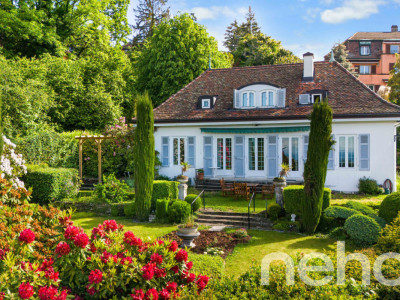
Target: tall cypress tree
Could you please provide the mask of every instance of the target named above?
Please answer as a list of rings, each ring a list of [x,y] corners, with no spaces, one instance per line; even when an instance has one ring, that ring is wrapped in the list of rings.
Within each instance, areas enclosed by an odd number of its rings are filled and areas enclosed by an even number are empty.
[[[332,119],[333,115],[332,110],[327,101],[327,98],[323,102],[314,104],[313,110],[311,114],[311,119],[309,141],[307,156],[304,173],[304,197],[302,200],[302,225],[304,230],[309,233],[314,233],[320,218],[322,207],[323,195],[326,176],[329,152],[334,142],[332,138]]]
[[[135,178],[135,197],[136,215],[139,220],[143,221],[147,221],[150,213],[151,199],[152,198],[154,174],[155,153],[154,136],[154,127],[153,106],[147,91],[146,93],[137,97],[136,102],[136,113],[135,146],[134,152],[135,154],[135,170],[134,174]]]

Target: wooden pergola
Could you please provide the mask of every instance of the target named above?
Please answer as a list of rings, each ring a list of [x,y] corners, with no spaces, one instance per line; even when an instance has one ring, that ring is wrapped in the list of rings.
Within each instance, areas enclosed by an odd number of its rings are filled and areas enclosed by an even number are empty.
[[[79,175],[81,180],[83,180],[83,159],[82,155],[83,149],[83,143],[87,140],[94,140],[96,143],[98,147],[98,181],[100,185],[102,182],[102,166],[101,159],[102,161],[101,146],[103,140],[108,139],[113,139],[116,137],[112,136],[106,136],[100,135],[98,136],[75,136],[75,137],[79,142]]]

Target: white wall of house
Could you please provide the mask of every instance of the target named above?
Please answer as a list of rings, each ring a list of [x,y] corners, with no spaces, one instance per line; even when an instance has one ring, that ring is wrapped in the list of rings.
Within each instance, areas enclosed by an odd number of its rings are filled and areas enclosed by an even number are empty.
[[[382,184],[386,179],[390,179],[396,188],[396,159],[394,135],[396,122],[392,120],[388,121],[383,120],[377,121],[372,119],[367,121],[359,120],[334,120],[333,127],[333,132],[336,142],[334,156],[334,168],[328,171],[327,175],[326,186],[336,191],[349,192],[356,192],[359,179],[365,176],[377,180],[378,184]],[[165,175],[172,178],[180,174],[180,164],[174,164],[173,149],[173,139],[184,139],[185,146],[185,161],[188,161],[189,147],[187,137],[195,137],[195,163],[187,174],[190,178],[195,178],[195,169],[204,168],[204,149],[203,140],[204,136],[213,136],[212,155],[212,166],[215,167],[213,175],[218,178],[244,179],[235,177],[235,156],[234,137],[239,134],[202,133],[200,128],[252,128],[298,126],[310,125],[308,121],[300,122],[281,122],[267,123],[269,122],[243,124],[239,122],[232,124],[221,123],[217,124],[156,124],[155,139],[155,149],[160,152],[161,161],[163,156],[162,137],[169,137],[168,157],[170,166],[160,167],[160,174]],[[268,136],[273,135],[278,136],[278,164],[282,163],[282,144],[283,140],[290,143],[298,143],[298,170],[290,173],[289,180],[302,180],[306,155],[304,149],[304,137],[308,132],[240,134],[245,137],[245,180],[273,180],[267,176],[268,163]],[[248,139],[252,137],[256,140],[264,138],[264,170],[249,170]],[[224,158],[223,169],[217,169],[217,138],[231,138],[232,148],[232,165],[231,170],[226,170],[226,163]],[[345,145],[354,141],[354,166],[349,166],[348,153],[345,157],[347,162],[344,167],[339,167],[339,137],[346,140]],[[360,135],[369,135],[369,170],[360,170],[360,148],[359,143]]]

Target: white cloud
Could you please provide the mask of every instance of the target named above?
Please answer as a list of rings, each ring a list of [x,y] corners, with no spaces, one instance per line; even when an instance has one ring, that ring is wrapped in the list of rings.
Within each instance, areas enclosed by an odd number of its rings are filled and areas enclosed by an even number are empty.
[[[379,6],[385,3],[383,0],[344,0],[341,6],[331,9],[324,10],[321,14],[321,20],[326,23],[336,24],[345,22],[353,19],[358,20],[362,19],[367,18],[371,15],[379,12]]]
[[[306,16],[305,14],[302,18],[309,23],[312,23],[316,18],[319,14],[321,10],[320,8],[308,8],[306,12]]]
[[[195,14],[195,15],[199,21],[209,19],[215,19],[221,16],[232,18],[237,18],[247,13],[248,9],[249,8],[243,7],[233,9],[227,6],[214,6],[210,7],[195,7],[191,9],[191,12]]]

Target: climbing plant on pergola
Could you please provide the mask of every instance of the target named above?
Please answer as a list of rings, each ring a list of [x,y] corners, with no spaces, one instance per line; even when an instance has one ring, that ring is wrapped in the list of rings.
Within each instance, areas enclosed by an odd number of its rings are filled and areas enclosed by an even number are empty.
[[[102,161],[101,146],[103,141],[107,139],[114,139],[117,137],[111,136],[106,136],[100,135],[98,136],[75,136],[75,139],[77,139],[79,143],[79,175],[81,180],[83,180],[83,153],[82,155],[83,149],[83,143],[87,140],[94,140],[96,143],[98,147],[98,181],[100,185],[102,182]]]

